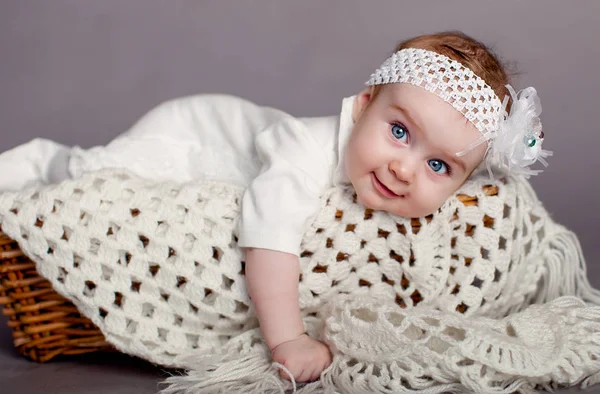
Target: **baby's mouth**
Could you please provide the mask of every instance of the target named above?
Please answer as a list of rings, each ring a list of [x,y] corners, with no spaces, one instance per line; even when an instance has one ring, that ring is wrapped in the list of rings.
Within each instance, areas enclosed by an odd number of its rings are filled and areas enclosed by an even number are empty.
[[[397,194],[391,190],[381,182],[374,172],[372,172],[373,183],[374,183],[377,190],[386,197],[391,198],[401,198],[406,197],[404,196],[406,195],[402,194],[401,195]]]

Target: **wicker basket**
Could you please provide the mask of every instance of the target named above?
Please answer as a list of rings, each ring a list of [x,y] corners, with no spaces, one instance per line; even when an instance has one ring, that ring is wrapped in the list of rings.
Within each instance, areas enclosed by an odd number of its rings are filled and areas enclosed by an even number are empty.
[[[8,325],[13,329],[14,345],[21,354],[34,361],[45,362],[59,355],[73,355],[99,351],[116,351],[113,347],[107,342],[99,329],[88,319],[82,316],[71,302],[59,295],[51,286],[50,282],[39,275],[33,262],[24,255],[19,248],[18,244],[0,231],[0,305],[4,305],[3,314],[9,317]],[[459,195],[458,199],[466,206],[478,205],[478,197]],[[495,186],[485,186],[484,191],[487,196],[497,195],[499,189]],[[419,227],[420,221],[416,219],[412,221],[413,230]]]
[[[2,311],[9,318],[8,325],[13,331],[13,343],[21,354],[34,361],[45,362],[59,355],[73,355],[99,351],[114,350],[96,326],[88,319],[82,316],[71,302],[59,295],[51,286],[50,282],[39,275],[33,262],[23,255],[16,242],[0,232],[0,305],[6,305]]]

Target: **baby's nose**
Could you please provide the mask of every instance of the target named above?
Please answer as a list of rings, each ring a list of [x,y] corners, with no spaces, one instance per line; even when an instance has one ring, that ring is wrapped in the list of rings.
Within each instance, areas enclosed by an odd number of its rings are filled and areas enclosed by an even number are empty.
[[[389,168],[390,170],[400,182],[407,184],[411,184],[414,180],[415,172],[414,164],[408,159],[404,160],[395,160],[390,163]]]

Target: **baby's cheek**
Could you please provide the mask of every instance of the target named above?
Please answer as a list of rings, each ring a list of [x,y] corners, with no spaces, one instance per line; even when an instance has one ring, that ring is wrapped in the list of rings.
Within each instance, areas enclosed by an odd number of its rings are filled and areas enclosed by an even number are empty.
[[[447,191],[444,191],[433,194],[431,199],[428,201],[428,205],[427,209],[429,213],[433,213],[439,209],[444,203],[453,193]]]
[[[353,145],[349,147],[346,157],[348,163],[353,167],[355,171],[360,172],[364,172],[372,163],[376,157],[376,152],[372,152],[368,144],[361,144],[360,141],[354,141]]]
[[[375,195],[373,191],[363,188],[357,188],[357,199],[361,204],[367,208],[378,210],[379,208],[379,198]]]
[[[359,191],[357,191],[357,199],[359,203],[368,208],[372,208],[372,202],[373,199],[369,197],[366,193]]]
[[[352,151],[347,151],[345,155],[345,169],[348,176],[353,183],[354,183],[357,177],[357,169],[359,161],[357,160],[356,155],[351,152]]]
[[[405,201],[404,207],[406,210],[402,216],[409,217],[424,217],[437,211],[446,199],[445,196],[445,192],[442,191],[433,189],[422,189],[414,191],[409,200]]]

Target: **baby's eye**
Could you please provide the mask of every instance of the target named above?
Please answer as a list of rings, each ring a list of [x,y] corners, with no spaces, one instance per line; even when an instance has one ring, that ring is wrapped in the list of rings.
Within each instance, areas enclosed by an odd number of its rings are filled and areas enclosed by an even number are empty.
[[[400,124],[392,124],[391,131],[394,138],[401,141],[406,142],[408,135],[408,131],[405,126],[404,126]]]
[[[438,174],[444,174],[449,173],[449,168],[446,163],[440,160],[434,159],[428,161],[428,164],[433,171]]]

